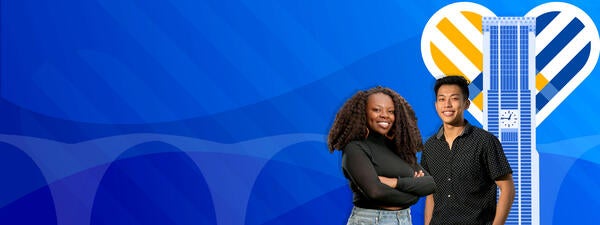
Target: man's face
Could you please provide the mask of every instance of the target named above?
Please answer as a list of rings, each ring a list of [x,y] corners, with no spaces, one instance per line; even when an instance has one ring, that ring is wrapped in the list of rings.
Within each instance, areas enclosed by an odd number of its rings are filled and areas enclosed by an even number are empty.
[[[464,120],[464,112],[469,106],[470,102],[463,95],[459,86],[450,84],[451,85],[443,85],[439,88],[437,93],[435,105],[438,115],[445,124],[456,126],[460,126]]]

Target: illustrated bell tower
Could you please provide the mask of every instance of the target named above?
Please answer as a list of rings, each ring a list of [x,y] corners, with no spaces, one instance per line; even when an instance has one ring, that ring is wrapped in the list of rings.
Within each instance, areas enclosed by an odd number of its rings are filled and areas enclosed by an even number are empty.
[[[513,205],[506,224],[539,224],[539,204],[538,200],[539,192],[539,163],[535,148],[535,115],[536,111],[535,106],[535,18],[529,17],[483,17],[484,50],[483,59],[483,81],[484,105],[483,109],[484,119],[484,128],[499,138],[507,158],[512,168],[516,194]]]

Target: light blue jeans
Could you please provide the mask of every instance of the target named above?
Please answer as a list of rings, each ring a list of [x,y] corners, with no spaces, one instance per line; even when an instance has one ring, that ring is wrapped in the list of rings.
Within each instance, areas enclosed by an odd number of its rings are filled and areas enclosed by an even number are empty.
[[[368,209],[360,208],[355,206],[352,210],[351,214],[348,220],[347,225],[412,225],[410,213],[410,208],[394,211],[386,210]]]

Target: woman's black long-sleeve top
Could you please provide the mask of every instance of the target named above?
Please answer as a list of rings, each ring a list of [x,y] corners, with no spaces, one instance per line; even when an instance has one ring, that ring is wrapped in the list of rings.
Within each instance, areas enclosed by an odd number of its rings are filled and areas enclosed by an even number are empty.
[[[412,166],[407,163],[391,150],[395,147],[392,142],[381,134],[372,132],[365,140],[351,142],[344,147],[342,155],[342,166],[345,177],[349,180],[350,186],[353,193],[353,202],[355,206],[363,208],[376,209],[380,209],[385,206],[390,207],[398,207],[407,208],[416,203],[421,196],[429,195],[435,191],[435,184],[433,178],[417,164]],[[378,176],[393,177],[397,178],[398,182],[396,188],[392,188],[380,182]],[[422,177],[414,177],[414,171],[422,170],[427,174]]]

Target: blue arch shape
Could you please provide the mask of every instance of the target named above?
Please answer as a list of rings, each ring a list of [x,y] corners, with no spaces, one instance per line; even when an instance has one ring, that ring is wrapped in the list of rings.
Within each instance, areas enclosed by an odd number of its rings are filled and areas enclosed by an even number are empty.
[[[171,145],[160,142],[150,142],[135,146],[125,152],[116,160],[108,168],[97,190],[91,216],[91,225],[108,224],[112,225],[123,224],[131,225],[140,224],[159,224],[163,225],[174,224],[216,224],[216,218],[213,203],[208,186],[201,172],[188,155]]]
[[[332,191],[325,193],[318,197],[297,207],[262,224],[263,225],[297,224],[318,224],[341,225],[347,224],[346,223],[352,208],[351,197],[351,193],[349,187],[343,186]]]
[[[597,158],[600,154],[600,145],[589,150],[575,161],[562,181],[560,189],[556,195],[557,197],[554,207],[554,215],[547,215],[553,217],[552,224],[588,224],[592,221],[600,221],[600,215],[596,212],[600,207],[600,196],[598,193],[598,187],[600,187],[600,174],[596,173],[600,170],[600,164],[595,162],[586,160],[585,158]],[[564,216],[566,215],[575,215],[573,216]],[[582,176],[583,173],[587,175]]]
[[[14,146],[4,143],[0,143],[0,152],[2,152],[2,157],[0,157],[0,187],[0,224],[44,224],[48,225],[57,224],[56,213],[52,196],[47,183],[40,169],[30,157]],[[28,190],[36,190],[31,192]]]
[[[300,221],[305,224],[345,224],[351,205],[351,194],[341,173],[339,165],[339,154],[329,154],[324,143],[318,142],[303,142],[284,149],[270,159],[259,174],[252,189],[247,208],[245,225],[264,224],[296,224]]]

